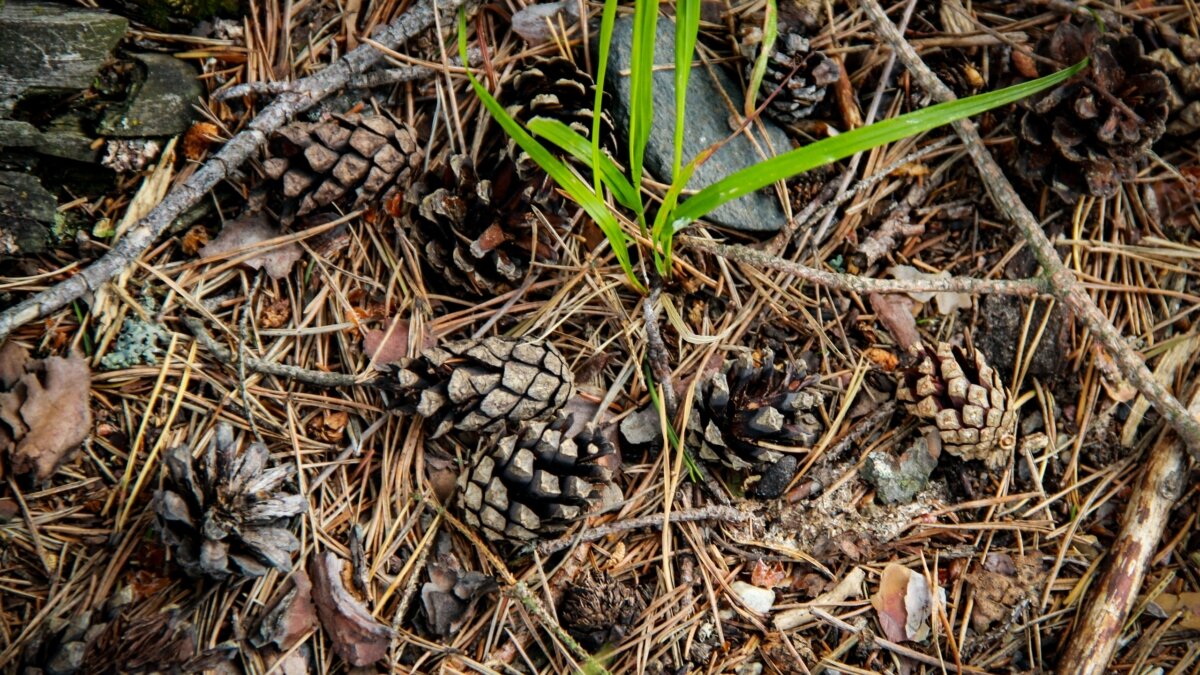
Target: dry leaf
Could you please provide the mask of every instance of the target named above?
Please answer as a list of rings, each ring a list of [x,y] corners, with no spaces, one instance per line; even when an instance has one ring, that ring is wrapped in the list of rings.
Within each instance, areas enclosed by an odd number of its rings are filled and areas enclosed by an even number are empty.
[[[864,357],[885,371],[890,372],[894,371],[899,365],[899,358],[894,354],[888,350],[876,347],[867,348],[863,353]]]
[[[1173,626],[1185,630],[1200,630],[1200,593],[1194,592],[1187,592],[1178,594],[1162,593],[1155,598],[1154,603],[1167,617],[1177,612],[1182,612],[1181,618]]]
[[[183,151],[186,158],[192,161],[200,161],[214,142],[220,140],[220,130],[216,125],[210,122],[195,122],[185,134],[183,142]]]
[[[296,570],[289,579],[286,589],[263,615],[255,631],[250,637],[251,644],[259,648],[273,642],[280,651],[288,651],[315,628],[317,623],[316,611],[312,598],[312,585],[306,573],[302,570]]]
[[[761,560],[757,560],[754,565],[751,575],[751,584],[768,589],[782,586],[788,575],[783,565],[779,562],[775,562],[769,565]]]
[[[560,31],[560,22],[569,29],[578,21],[578,7],[572,2],[553,2],[540,4],[532,4],[512,14],[511,23],[512,30],[532,45],[546,43],[554,39],[554,33]]]
[[[349,414],[343,411],[323,409],[310,420],[306,427],[309,436],[318,440],[329,443],[340,443],[344,436],[344,430],[349,420]]]
[[[196,255],[205,245],[209,243],[209,234],[206,228],[201,225],[195,225],[188,230],[181,239],[181,250],[188,255]]]
[[[378,368],[397,362],[408,356],[410,325],[407,320],[397,317],[392,320],[391,334],[387,330],[375,329],[369,330],[363,338],[364,351],[371,357]],[[437,342],[427,323],[422,330],[421,343],[415,351],[419,353],[436,346]]]
[[[972,309],[972,296],[967,293],[943,292],[926,292],[924,293],[909,293],[908,295],[919,302],[926,303],[933,299],[940,314],[947,315],[959,309]],[[905,265],[897,265],[887,269],[886,272],[899,280],[908,281],[918,281],[951,279],[949,271],[943,271],[936,274],[922,272],[913,267]]]
[[[856,567],[831,590],[817,597],[811,602],[801,607],[787,610],[779,613],[774,620],[775,628],[781,631],[788,631],[806,624],[814,620],[813,609],[843,603],[850,599],[859,597],[862,585],[866,577],[865,570],[861,567]]]
[[[911,299],[899,294],[890,294],[886,295],[873,293],[869,295],[870,304],[876,313],[879,322],[885,326],[899,345],[909,353],[920,353],[922,342],[912,311],[913,304]]]
[[[200,257],[204,259],[239,256],[248,253],[253,249],[257,254],[243,261],[243,265],[256,270],[264,267],[271,279],[280,279],[286,276],[293,264],[303,256],[302,248],[294,242],[265,248],[257,245],[265,241],[279,237],[281,233],[269,224],[261,214],[254,214],[227,222],[216,239],[200,249]]]
[[[376,621],[359,600],[348,591],[343,580],[344,562],[332,552],[328,551],[313,556],[312,596],[315,601],[319,619],[329,638],[335,652],[352,666],[359,667],[374,663],[386,656],[393,634],[390,628]]]
[[[9,453],[14,472],[18,474],[33,472],[38,481],[47,480],[85,439],[92,423],[89,405],[90,370],[85,359],[74,353],[69,358],[51,357],[43,360],[31,359],[23,346],[10,342],[0,349],[0,419],[0,451]],[[17,370],[17,363],[22,363],[21,370]]]
[[[476,601],[485,594],[494,590],[496,586],[493,579],[476,571],[464,572],[452,549],[452,541],[442,533],[435,544],[437,551],[428,568],[430,580],[422,587],[421,598],[430,631],[444,639],[448,639],[458,632],[472,616]]]
[[[876,609],[882,631],[886,638],[894,642],[920,641],[929,635],[927,620],[931,614],[932,596],[925,577],[899,564],[891,563],[886,566],[882,575],[878,592],[871,597],[871,604]]]
[[[284,297],[273,301],[264,306],[260,312],[259,317],[259,327],[265,329],[271,329],[278,328],[286,324],[291,316],[291,299]]]

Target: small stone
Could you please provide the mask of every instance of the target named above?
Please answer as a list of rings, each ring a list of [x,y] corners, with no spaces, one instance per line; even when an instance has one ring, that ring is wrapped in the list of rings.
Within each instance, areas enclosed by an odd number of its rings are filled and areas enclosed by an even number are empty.
[[[928,441],[925,436],[919,436],[910,447],[898,460],[887,453],[877,451],[869,454],[860,472],[862,479],[875,487],[878,500],[885,504],[910,504],[915,496],[924,489],[937,462],[930,449]]]
[[[661,443],[662,436],[661,431],[661,425],[658,411],[651,405],[628,416],[622,420],[619,427],[623,440],[630,445],[639,446]]]
[[[734,581],[731,585],[732,590],[739,596],[746,607],[760,614],[766,614],[770,612],[774,604],[776,596],[774,590],[762,588],[742,581]]]
[[[51,229],[56,221],[57,200],[34,176],[17,172],[0,172],[0,217],[4,224],[0,226],[0,256],[32,255],[45,251],[50,242]]]
[[[98,126],[101,134],[116,137],[161,137],[182,134],[191,126],[193,119],[193,107],[200,99],[201,91],[196,72],[187,62],[163,54],[139,54],[134,57],[142,67],[143,77],[139,86],[135,86],[124,109],[107,114]]]
[[[729,121],[732,111],[725,107],[726,96],[740,112],[744,100],[743,91],[718,64],[694,67],[688,82],[683,150],[685,163],[707,148],[733,134]],[[670,19],[662,16],[657,22],[655,65],[669,66],[654,73],[654,121],[645,154],[645,167],[660,181],[669,183],[673,161],[673,142],[675,117],[674,75],[673,71],[675,23]],[[777,197],[766,189],[743,196],[713,211],[706,219],[719,225],[743,231],[774,232],[782,228],[786,219]],[[613,114],[617,129],[623,132],[629,129],[631,96],[630,78],[622,74],[629,72],[631,65],[633,21],[629,15],[616,20],[612,39],[608,72],[615,89]],[[738,134],[696,170],[687,188],[696,189],[705,187],[764,160],[745,135]],[[781,128],[763,118],[760,122],[767,132],[768,145],[776,156],[793,149],[788,136]]]

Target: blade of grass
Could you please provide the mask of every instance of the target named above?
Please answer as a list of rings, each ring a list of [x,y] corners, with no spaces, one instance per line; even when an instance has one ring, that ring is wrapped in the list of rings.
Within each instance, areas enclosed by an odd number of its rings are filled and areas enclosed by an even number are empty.
[[[764,20],[762,38],[757,57],[748,84],[744,112],[747,117],[753,117],[756,111],[756,100],[777,35],[777,11],[776,0],[767,0],[767,7]]]
[[[674,230],[667,226],[669,214],[674,211],[681,193],[693,174],[696,167],[707,159],[716,150],[709,147],[679,171],[675,180],[669,188],[656,215],[651,234],[651,239],[654,244],[654,255],[656,267],[660,276],[665,278],[670,276],[672,261],[672,250]]]
[[[675,96],[675,118],[672,175],[672,182],[678,182],[683,159],[683,149],[687,88],[699,28],[701,0],[676,0],[675,52],[675,69],[674,74]]]
[[[472,87],[483,104],[503,129],[553,180],[593,218],[608,240],[613,251],[631,283],[642,293],[646,289],[636,277],[631,263],[627,238],[607,204],[578,177],[517,123],[467,68],[465,72]],[[458,26],[458,48],[464,63],[468,63],[467,52],[465,11],[460,8]]]
[[[687,468],[690,480],[698,484],[701,480],[701,475],[693,457],[683,445],[669,418],[665,426],[670,445],[675,451],[683,453],[684,462]],[[666,412],[659,398],[649,363],[644,363],[644,376],[652,385],[647,389],[652,403],[660,417],[664,417]]]
[[[633,24],[630,83],[631,91],[629,133],[631,184],[640,185],[642,180],[644,155],[653,123],[654,112],[653,101],[653,70],[656,52],[655,48],[658,14],[658,0],[636,0]]]
[[[1018,100],[1069,79],[1088,65],[1086,59],[1074,66],[1044,77],[996,91],[939,104],[828,138],[770,159],[731,175],[705,188],[688,199],[671,216],[672,229],[676,232],[723,204],[776,182],[863,151],[917,134]]]
[[[604,91],[617,5],[617,0],[605,0],[602,15],[599,42],[595,95],[593,105],[593,116],[591,134],[591,150],[589,163],[593,169],[594,192],[601,195],[601,177],[604,172],[600,166],[602,154],[600,150],[600,131],[603,108]],[[639,206],[640,211],[640,194],[636,194]]]
[[[535,117],[526,125],[532,133],[545,139],[576,159],[585,163],[591,162],[593,166],[599,166],[598,177],[612,193],[617,202],[629,209],[637,211],[641,205],[639,193],[628,180],[620,168],[605,154],[592,155],[588,140],[559,120],[551,118]]]

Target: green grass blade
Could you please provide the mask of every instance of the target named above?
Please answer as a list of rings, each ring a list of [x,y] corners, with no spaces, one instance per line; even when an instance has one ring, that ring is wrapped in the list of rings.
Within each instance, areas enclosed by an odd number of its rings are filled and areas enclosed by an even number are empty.
[[[753,67],[747,89],[744,111],[747,117],[753,116],[756,108],[756,101],[777,34],[777,9],[776,0],[767,0],[767,7],[765,15],[762,38],[758,54]]]
[[[677,172],[677,176],[665,195],[656,216],[651,233],[651,239],[655,244],[654,257],[657,270],[660,276],[666,278],[670,276],[672,261],[672,252],[674,229],[668,226],[668,216],[674,211],[681,193],[693,174],[696,167],[703,162],[714,152],[714,148],[708,148]]]
[[[592,147],[586,139],[558,119],[537,117],[529,121],[527,126],[531,132],[547,140],[579,161],[586,163],[591,162],[600,169],[598,177],[622,206],[637,211],[640,207],[640,196],[618,166],[606,155],[601,153],[597,156],[592,155]]]
[[[631,90],[629,133],[631,183],[640,186],[643,173],[644,154],[653,124],[654,111],[653,100],[653,85],[657,22],[658,18],[658,0],[636,0],[635,7],[632,39],[630,84]]]
[[[1088,65],[1087,59],[1074,66],[1044,77],[996,91],[939,104],[828,138],[770,159],[731,175],[705,188],[685,201],[671,216],[672,229],[677,231],[727,202],[813,168],[825,165],[863,151],[905,138],[1021,99],[1069,79]]]
[[[467,68],[468,80],[483,104],[508,135],[573,199],[591,216],[605,235],[622,268],[633,285],[642,293],[645,289],[636,277],[631,263],[627,238],[607,204],[561,162],[517,123]],[[460,8],[458,26],[458,44],[460,57],[467,63],[466,20],[464,11]]]
[[[591,147],[590,160],[585,160],[593,167],[594,192],[601,195],[601,177],[604,172],[601,167],[600,136],[601,118],[603,110],[603,97],[617,6],[617,0],[605,0],[602,15],[600,31],[595,95],[593,105],[593,117],[591,133]],[[639,204],[640,211],[640,194],[636,194]]]
[[[687,87],[699,28],[701,0],[676,0],[675,57],[674,83],[675,87],[675,109],[676,115],[674,131],[672,181],[678,182],[683,159],[683,144],[685,121]]]

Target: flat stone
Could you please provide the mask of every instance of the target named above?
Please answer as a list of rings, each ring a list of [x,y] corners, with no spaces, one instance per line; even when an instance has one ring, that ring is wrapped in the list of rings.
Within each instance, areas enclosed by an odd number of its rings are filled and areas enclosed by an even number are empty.
[[[688,80],[684,140],[684,163],[688,162],[703,150],[732,134],[730,120],[734,112],[727,107],[725,96],[740,113],[745,94],[735,80],[718,65],[696,65]],[[673,141],[675,118],[674,75],[674,20],[660,16],[657,25],[655,65],[666,67],[654,73],[654,121],[645,154],[645,166],[660,182],[669,183],[673,159]],[[784,212],[772,190],[762,190],[744,196],[713,211],[705,218],[715,224],[743,231],[772,232],[780,230],[786,222]],[[632,16],[624,16],[615,23],[607,75],[613,89],[613,116],[618,131],[628,132],[631,86],[628,74],[631,66]],[[742,133],[727,143],[696,171],[688,185],[688,189],[699,189],[766,159]],[[789,138],[782,128],[763,118],[761,128],[765,128],[768,142],[764,143],[755,124],[760,146],[771,148],[776,156],[793,148]]]
[[[28,174],[16,172],[0,172],[0,256],[29,255],[44,252],[49,245],[51,229],[55,223],[57,204],[55,197],[41,185],[37,178]]]
[[[100,134],[116,137],[157,137],[178,135],[186,131],[193,121],[193,107],[202,95],[196,72],[188,63],[167,55],[157,54],[139,54],[134,57],[142,67],[143,79],[134,86],[125,108],[106,114],[99,126]]]
[[[73,8],[64,4],[10,0],[0,4],[0,116],[7,116],[19,100],[29,94],[64,94],[87,89],[127,28],[126,19],[101,11]]]

